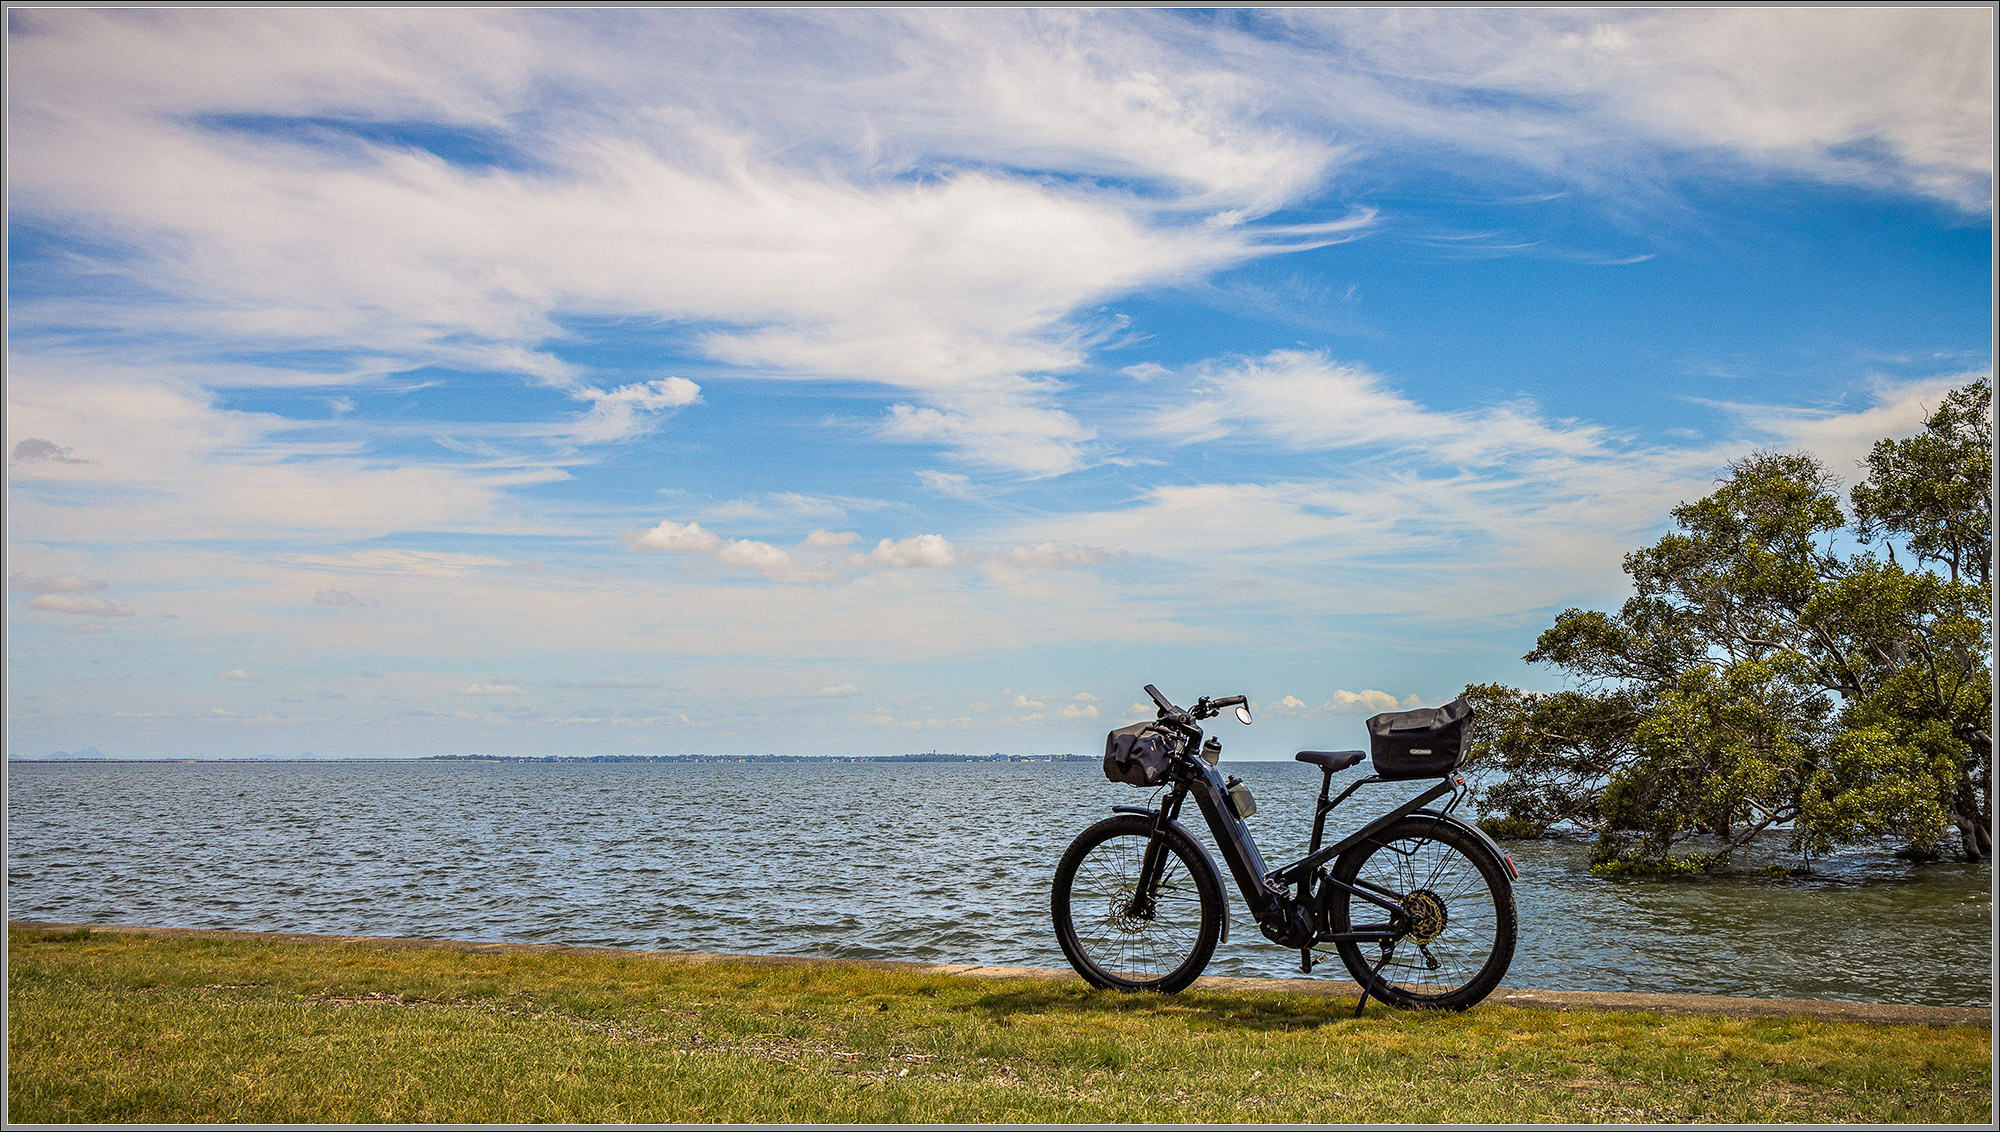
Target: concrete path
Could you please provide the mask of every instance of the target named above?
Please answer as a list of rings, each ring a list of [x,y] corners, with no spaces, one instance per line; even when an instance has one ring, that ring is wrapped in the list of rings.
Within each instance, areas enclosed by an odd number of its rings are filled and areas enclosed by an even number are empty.
[[[696,962],[723,961],[774,966],[853,966],[918,973],[948,974],[985,979],[1076,979],[1073,971],[1022,967],[778,956],[760,956],[538,944],[469,942],[425,939],[61,923],[10,920],[10,928],[65,930],[85,928],[95,932],[144,934],[168,938],[210,938],[329,944],[354,944],[486,954],[545,952]],[[1766,999],[1723,996],[1521,989],[1502,986],[1485,1001],[1516,1006],[1563,1010],[1584,1009],[1741,1017],[1809,1017],[1830,1021],[1991,1027],[1991,1009],[1812,1000]],[[1210,976],[1197,980],[1196,988],[1315,995],[1353,1000],[1360,992],[1354,982],[1315,978],[1290,979]]]

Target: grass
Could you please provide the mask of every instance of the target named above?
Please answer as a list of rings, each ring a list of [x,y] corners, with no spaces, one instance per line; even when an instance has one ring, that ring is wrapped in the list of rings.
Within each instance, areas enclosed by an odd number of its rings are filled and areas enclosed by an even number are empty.
[[[8,1120],[18,1122],[815,1122],[1818,1122],[1986,1123],[1992,1115],[1989,1030],[1529,1009],[1489,1003],[1464,1014],[1410,1013],[1377,1006],[1351,1020],[1352,1001],[1304,995],[1200,991],[1135,996],[1090,990],[1078,981],[988,980],[837,965],[764,965],[545,952],[495,953],[17,929],[9,931]]]

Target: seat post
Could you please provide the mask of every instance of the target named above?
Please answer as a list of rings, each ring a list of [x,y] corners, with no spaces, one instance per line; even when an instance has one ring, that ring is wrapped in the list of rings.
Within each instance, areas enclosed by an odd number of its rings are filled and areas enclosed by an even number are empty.
[[[1334,772],[1331,768],[1323,767],[1322,785],[1317,801],[1315,818],[1309,852],[1316,852],[1321,848],[1326,818],[1333,808],[1329,800],[1331,780]]]

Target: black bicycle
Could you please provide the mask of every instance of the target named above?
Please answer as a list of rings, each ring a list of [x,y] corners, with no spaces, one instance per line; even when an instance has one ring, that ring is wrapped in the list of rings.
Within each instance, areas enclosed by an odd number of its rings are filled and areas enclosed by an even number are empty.
[[[1220,742],[1203,736],[1199,722],[1233,706],[1241,723],[1251,722],[1245,697],[1204,698],[1182,710],[1148,684],[1158,717],[1108,734],[1104,770],[1111,781],[1166,790],[1155,806],[1113,805],[1114,816],[1087,828],[1066,850],[1056,871],[1051,900],[1058,942],[1075,970],[1096,987],[1177,992],[1195,981],[1229,933],[1222,882],[1211,857],[1178,820],[1184,800],[1192,794],[1262,935],[1282,947],[1299,949],[1301,970],[1309,973],[1331,947],[1362,989],[1357,1017],[1371,994],[1397,1007],[1464,1010],[1496,988],[1511,962],[1517,937],[1513,863],[1483,832],[1451,813],[1466,796],[1462,766],[1472,709],[1463,698],[1441,708],[1389,713],[1368,719],[1372,751],[1300,751],[1295,757],[1324,771],[1309,852],[1295,862],[1268,869],[1245,822],[1255,811],[1255,800],[1240,779],[1219,773]],[[1327,816],[1364,784],[1425,779],[1441,780],[1332,845],[1322,846]],[[1374,771],[1329,800],[1332,776],[1371,757]],[[1451,800],[1440,810],[1429,805],[1448,794]]]

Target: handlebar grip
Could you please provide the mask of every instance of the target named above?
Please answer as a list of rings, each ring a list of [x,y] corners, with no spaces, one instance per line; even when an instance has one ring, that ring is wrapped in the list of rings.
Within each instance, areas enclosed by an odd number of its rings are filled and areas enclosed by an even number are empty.
[[[1212,707],[1223,708],[1247,704],[1247,697],[1243,695],[1239,695],[1222,698],[1212,701]]]
[[[1171,712],[1178,712],[1179,710],[1159,692],[1155,686],[1148,684],[1143,688],[1161,710]]]

